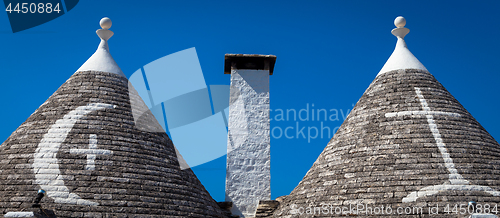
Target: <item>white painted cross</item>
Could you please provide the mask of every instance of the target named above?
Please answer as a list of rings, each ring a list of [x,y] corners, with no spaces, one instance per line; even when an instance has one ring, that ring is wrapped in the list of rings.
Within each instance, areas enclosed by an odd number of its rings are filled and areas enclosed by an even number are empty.
[[[431,111],[419,87],[415,87],[415,91],[422,106],[423,111],[409,111],[386,113],[384,117],[390,117],[410,115],[425,115],[430,129],[436,142],[436,144],[443,158],[446,167],[449,172],[449,181],[441,185],[428,186],[423,188],[418,191],[413,192],[401,200],[403,203],[414,202],[420,197],[429,196],[434,195],[441,191],[457,190],[462,191],[482,191],[490,194],[494,196],[500,196],[500,192],[486,186],[474,185],[469,185],[469,181],[465,180],[457,171],[453,162],[442,139],[436,124],[432,115],[445,115],[455,117],[460,117],[461,115],[457,113],[435,111]]]
[[[87,170],[95,170],[95,160],[97,155],[108,155],[112,154],[112,151],[108,150],[97,149],[97,135],[95,134],[91,134],[89,138],[89,149],[70,149],[70,153],[73,154],[86,154],[87,156],[87,164],[85,168]]]

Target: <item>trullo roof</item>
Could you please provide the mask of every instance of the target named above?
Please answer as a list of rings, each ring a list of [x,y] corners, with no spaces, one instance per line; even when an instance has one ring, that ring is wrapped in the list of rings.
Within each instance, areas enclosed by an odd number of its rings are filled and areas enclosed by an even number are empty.
[[[273,214],[273,217],[333,217],[351,215],[363,217],[379,216],[400,217],[421,217],[429,214],[429,209],[438,206],[440,215],[448,217],[466,217],[455,206],[466,208],[469,201],[493,208],[500,202],[500,145],[472,116],[427,70],[408,49],[403,38],[410,31],[404,27],[406,22],[403,17],[398,17],[395,22],[397,28],[392,31],[398,40],[395,50],[385,65],[356,104],[352,111],[303,179]],[[381,207],[392,209],[390,214]],[[361,210],[351,210],[359,205]]]
[[[175,148],[166,133],[158,131],[143,131],[161,128],[140,98],[109,53],[107,41],[113,34],[109,29],[111,21],[105,17],[101,22],[102,29],[97,32],[102,41],[95,54],[76,72],[9,137],[0,147],[0,209],[3,214],[11,212],[9,216],[32,214],[37,217],[53,216],[60,217],[224,217],[223,213],[191,170],[181,170]],[[39,189],[46,190],[46,195],[41,202],[42,210],[31,207]],[[144,111],[141,115],[141,127],[135,122],[133,110]]]

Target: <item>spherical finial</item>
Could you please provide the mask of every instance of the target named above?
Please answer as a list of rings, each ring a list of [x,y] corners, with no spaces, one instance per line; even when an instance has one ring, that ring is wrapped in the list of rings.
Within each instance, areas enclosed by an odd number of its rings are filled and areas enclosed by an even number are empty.
[[[394,21],[394,25],[399,28],[404,27],[406,25],[406,21],[404,17],[400,16],[398,16]]]
[[[390,32],[394,35],[399,38],[404,39],[404,37],[408,34],[410,30],[409,29],[404,27],[406,25],[406,21],[404,17],[400,16],[398,16],[394,21],[394,23],[397,28],[394,29]]]
[[[110,18],[106,17],[102,18],[100,21],[100,25],[102,29],[108,29],[112,26],[112,22]]]

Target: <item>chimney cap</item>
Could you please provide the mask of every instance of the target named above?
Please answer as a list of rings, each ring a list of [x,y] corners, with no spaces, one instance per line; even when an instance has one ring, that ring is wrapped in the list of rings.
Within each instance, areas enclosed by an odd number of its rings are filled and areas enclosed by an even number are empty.
[[[232,65],[237,69],[244,69],[265,70],[269,70],[269,74],[272,75],[273,73],[274,67],[276,60],[276,55],[248,54],[225,54],[225,58],[224,71],[225,74],[231,74]]]

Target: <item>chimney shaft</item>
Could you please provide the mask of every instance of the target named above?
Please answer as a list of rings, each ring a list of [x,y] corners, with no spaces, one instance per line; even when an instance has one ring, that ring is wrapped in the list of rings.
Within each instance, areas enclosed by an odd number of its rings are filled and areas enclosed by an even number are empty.
[[[226,201],[233,202],[232,214],[244,217],[254,217],[259,200],[270,200],[271,195],[270,188],[270,134],[269,77],[273,72],[276,56],[267,55],[225,54],[225,74],[231,74],[230,101],[228,128],[228,145],[226,183]]]

